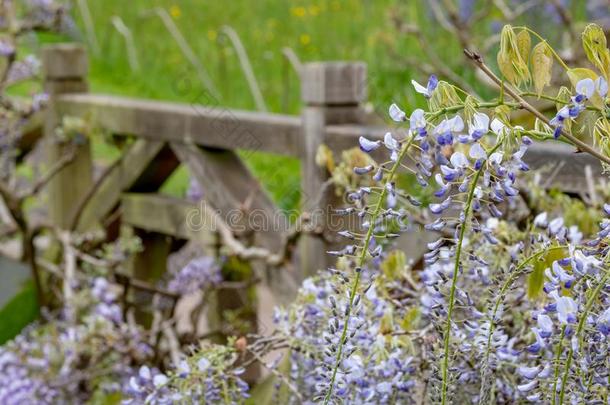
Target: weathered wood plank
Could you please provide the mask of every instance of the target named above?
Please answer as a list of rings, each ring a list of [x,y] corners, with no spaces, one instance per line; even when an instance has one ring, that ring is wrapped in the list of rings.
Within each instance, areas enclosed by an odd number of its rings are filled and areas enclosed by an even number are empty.
[[[163,234],[180,239],[189,239],[196,240],[205,246],[215,245],[217,240],[214,232],[215,223],[213,210],[203,209],[201,205],[187,200],[153,193],[122,193],[121,198],[122,222],[142,230]]]
[[[189,169],[193,177],[198,181],[204,192],[204,198],[213,208],[217,210],[220,216],[238,236],[252,235],[253,244],[275,251],[281,246],[282,232],[281,226],[286,224],[283,213],[276,207],[255,178],[234,151],[201,148],[194,145],[176,144],[170,145],[178,157]]]
[[[80,45],[72,43],[66,43],[62,44],[53,44],[42,49],[42,61],[44,68],[43,72],[45,80],[49,80],[58,81],[74,79],[79,81],[87,76],[88,70],[88,61],[86,49]]]
[[[276,253],[282,248],[283,237],[289,226],[287,218],[273,203],[247,168],[233,151],[204,149],[193,145],[172,144],[172,147],[181,161],[188,166],[191,173],[200,184],[204,193],[203,198],[217,214],[219,224],[225,224],[244,245],[260,247]],[[283,268],[266,271],[267,282],[278,301],[286,303],[294,297],[300,276],[294,272]],[[260,267],[260,271],[268,270]]]
[[[594,177],[602,177],[602,167],[599,161],[594,157],[585,153],[576,153],[576,149],[572,146],[555,142],[547,142],[545,143],[537,143],[531,147],[525,155],[524,159],[531,169],[538,169],[548,165],[548,175],[552,176],[547,178],[548,182],[547,187],[555,187],[565,192],[578,193],[585,193],[589,191],[587,186],[586,177],[586,167],[589,166]]]
[[[256,150],[294,156],[299,156],[300,118],[295,116],[231,110],[215,105],[210,106],[151,101],[104,95],[85,95],[76,94],[61,96],[59,107],[62,114],[91,117],[95,124],[116,133],[133,135],[156,140],[197,144],[203,146],[230,149]]]
[[[151,162],[159,153],[163,147],[163,142],[140,139],[130,146],[121,157],[119,162],[111,168],[110,173],[104,178],[95,191],[93,196],[89,199],[88,203],[83,209],[77,229],[87,228],[110,213],[113,208],[119,203],[121,193],[131,188]]]

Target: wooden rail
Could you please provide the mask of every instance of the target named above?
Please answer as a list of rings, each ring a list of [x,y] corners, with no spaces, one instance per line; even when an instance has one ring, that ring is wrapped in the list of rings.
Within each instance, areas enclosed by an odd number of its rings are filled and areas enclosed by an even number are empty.
[[[145,139],[168,142],[190,143],[205,147],[262,151],[291,156],[298,156],[300,151],[301,123],[299,117],[275,114],[233,110],[226,109],[220,106],[209,106],[152,101],[105,95],[81,94],[68,94],[58,98],[58,111],[63,115],[83,117],[90,117],[95,125],[117,134],[126,134]]]
[[[291,237],[290,230],[255,229],[241,217],[231,224],[224,223],[236,213],[249,214],[257,213],[280,222],[286,219],[237,154],[236,150],[269,152],[299,158],[302,163],[302,210],[313,214],[311,221],[319,232],[304,236],[300,242],[299,263],[294,266],[281,266],[268,272],[270,285],[277,296],[290,297],[303,277],[329,265],[329,257],[323,253],[332,247],[332,238],[324,238],[327,209],[341,203],[327,186],[328,173],[314,163],[319,147],[324,144],[336,153],[357,146],[359,135],[380,140],[390,128],[369,126],[359,121],[363,116],[361,107],[366,101],[366,64],[356,62],[308,63],[301,70],[303,108],[301,116],[296,116],[233,110],[221,106],[163,102],[87,93],[87,59],[85,51],[77,45],[52,45],[43,51],[45,86],[52,99],[44,121],[48,160],[54,161],[64,152],[66,145],[54,141],[52,136],[64,116],[84,117],[92,126],[103,128],[113,134],[134,138],[119,159],[106,169],[101,178],[95,178],[89,142],[81,143],[76,160],[64,169],[49,185],[49,220],[58,227],[86,230],[102,226],[115,235],[119,224],[131,226],[143,240],[144,250],[135,261],[134,274],[144,278],[157,277],[165,271],[165,259],[171,250],[171,240],[195,240],[206,246],[218,243],[218,229],[193,228],[186,219],[199,208],[195,202],[163,196],[157,193],[162,184],[180,164],[184,164],[203,189],[206,205],[215,211],[211,214],[220,224],[225,239],[245,247],[256,247],[252,257],[258,257],[261,249],[277,255],[286,248],[286,240]],[[526,156],[529,164],[534,168],[547,164],[560,164],[553,183],[570,192],[586,192],[585,167],[601,172],[600,164],[588,155],[575,153],[571,146],[549,143],[534,145]],[[240,229],[227,237],[226,229]],[[203,94],[198,100],[213,100]]]

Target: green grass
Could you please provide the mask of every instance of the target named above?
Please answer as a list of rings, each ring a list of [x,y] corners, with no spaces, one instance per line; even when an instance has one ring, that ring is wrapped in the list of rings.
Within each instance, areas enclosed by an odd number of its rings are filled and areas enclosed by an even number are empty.
[[[92,91],[155,99],[189,102],[197,102],[203,89],[194,69],[188,62],[158,17],[145,16],[146,11],[158,6],[167,9],[208,72],[221,95],[213,103],[231,108],[251,110],[257,109],[234,50],[220,33],[222,25],[230,25],[236,30],[244,44],[268,109],[273,112],[298,114],[301,108],[298,76],[281,54],[282,47],[291,47],[303,62],[321,60],[362,60],[368,63],[370,97],[381,112],[393,101],[413,106],[416,99],[411,95],[407,96],[412,73],[387,53],[388,47],[396,47],[400,54],[412,56],[418,52],[411,43],[393,34],[389,27],[388,10],[400,2],[393,0],[360,1],[350,0],[310,0],[300,1],[264,0],[253,3],[245,0],[217,1],[177,0],[130,0],[88,1],[95,23],[95,31],[102,50],[99,57],[91,56],[90,80]],[[299,198],[299,162],[295,159],[258,153],[249,155],[247,163],[282,209],[297,209]],[[124,41],[109,22],[113,15],[119,15],[133,32],[142,70],[133,73],[129,67]],[[187,188],[188,172],[179,169],[161,191],[179,195]],[[423,18],[421,8],[414,4],[402,6],[404,12],[414,18]],[[79,12],[74,10],[78,25],[83,27]],[[446,53],[447,58],[459,55],[457,51]],[[45,37],[46,42],[58,39]]]

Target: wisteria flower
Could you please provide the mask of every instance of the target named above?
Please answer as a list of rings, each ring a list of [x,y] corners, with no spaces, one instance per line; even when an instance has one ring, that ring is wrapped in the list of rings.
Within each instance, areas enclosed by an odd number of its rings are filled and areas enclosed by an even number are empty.
[[[432,93],[436,88],[438,84],[438,80],[436,76],[435,75],[431,75],[428,80],[426,87],[423,86],[417,82],[418,81],[412,80],[411,82],[416,92],[423,94],[426,98],[430,98],[432,95]]]
[[[392,104],[389,108],[389,114],[392,120],[396,122],[401,122],[406,121],[406,113],[399,108],[396,104]]]
[[[575,88],[577,95],[575,100],[576,104],[589,99],[593,96],[596,87],[594,81],[590,78],[586,78],[577,82]]]
[[[381,145],[381,141],[372,141],[360,135],[359,140],[360,149],[365,152],[369,153],[375,150]]]
[[[599,76],[595,81],[595,89],[599,95],[603,98],[607,96],[608,90],[608,84],[605,78],[601,76]]]
[[[482,137],[488,132],[489,128],[490,121],[489,116],[483,113],[478,112],[473,115],[472,119],[469,123],[469,134],[473,140],[478,140]]]
[[[496,118],[494,118],[491,123],[490,127],[493,133],[497,135],[501,135],[506,131],[508,131],[508,128],[503,122]]]
[[[576,317],[578,309],[578,306],[572,297],[565,296],[557,297],[556,295],[557,315],[558,319],[561,323],[565,324],[572,323],[576,322]]]
[[[410,119],[410,130],[420,136],[425,136],[426,132],[426,124],[427,124],[424,113],[423,109],[417,109],[412,112]]]

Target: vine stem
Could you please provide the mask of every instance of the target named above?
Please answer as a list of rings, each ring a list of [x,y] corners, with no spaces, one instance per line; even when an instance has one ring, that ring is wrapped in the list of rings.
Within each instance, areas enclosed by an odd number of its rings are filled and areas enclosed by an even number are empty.
[[[570,104],[570,101],[562,100],[558,99],[558,98],[543,94],[538,95],[537,93],[529,92],[523,92],[519,94],[519,95],[523,97],[535,97],[554,102],[560,104],[565,105]],[[585,109],[591,111],[602,112],[602,110],[601,109],[594,106],[585,106]]]
[[[331,398],[335,383],[337,374],[341,361],[345,342],[347,337],[348,325],[351,314],[353,303],[360,283],[361,271],[358,271],[350,291],[348,307],[341,336],[338,346],[336,359],[331,378],[329,388],[324,400],[324,404],[327,405]],[[374,232],[374,225],[382,209],[387,193],[387,187],[383,187],[378,200],[371,215],[370,224],[366,234],[360,255],[357,261],[357,267],[362,267],[366,261],[368,249]],[[391,181],[400,167],[403,160],[411,146],[415,138],[415,133],[409,139],[400,152],[397,159],[391,168],[386,179],[386,184]]]
[[[510,87],[505,84],[484,62],[481,55],[475,52],[466,49],[464,51],[465,55],[475,63],[480,70],[484,73],[510,96],[517,101],[518,101],[522,108],[528,111],[536,117],[551,127],[550,121],[547,117],[535,108]],[[585,152],[593,156],[607,164],[610,164],[610,157],[606,156],[599,152],[589,145],[575,137],[562,128],[561,131],[561,135],[567,139],[581,151]]]
[[[455,293],[457,285],[457,280],[459,273],[460,262],[463,242],[468,222],[471,217],[471,209],[475,191],[481,174],[485,166],[483,165],[480,169],[476,171],[467,196],[464,213],[464,220],[461,226],[456,250],[453,274],[449,297],[449,304],[447,314],[447,318],[444,336],[444,354],[441,366],[442,379],[441,396],[441,405],[445,405],[447,400],[448,377],[449,355],[449,349],[451,330],[452,315],[454,307]],[[490,151],[489,154],[495,152],[501,144],[499,139],[497,143]]]
[[[561,245],[542,249],[531,255],[517,266],[502,286],[494,305],[490,321],[490,327],[488,335],[483,366],[483,367],[487,367],[488,362],[491,351],[491,341],[496,325],[495,320],[499,307],[503,301],[503,296],[508,289],[521,274],[521,271],[530,263],[544,254],[552,251],[564,249],[568,247]],[[485,396],[483,390],[485,390],[485,384],[481,384],[481,391],[479,397],[482,400]]]
[[[519,108],[522,106],[518,103],[509,103],[501,101],[491,101],[489,102],[479,102],[474,105],[478,108],[491,109],[502,105],[506,105],[512,108]],[[465,104],[458,104],[458,105],[446,107],[434,112],[430,114],[430,119],[434,119],[447,113],[459,112],[465,108]]]
[[[554,381],[552,391],[552,405],[556,405],[556,394],[557,384],[559,373],[559,363],[563,347],[563,341],[565,336],[566,326],[565,324],[561,329],[561,333],[557,345],[555,360],[555,364]]]
[[[607,270],[602,278],[596,287],[591,296],[579,321],[577,328],[575,337],[578,338],[582,332],[588,314],[593,306],[594,303],[597,296],[610,278],[610,270]],[[562,405],[564,400],[565,390],[566,385],[573,356],[573,348],[571,345],[567,356],[564,373],[562,377],[562,383],[559,401],[559,404]]]

